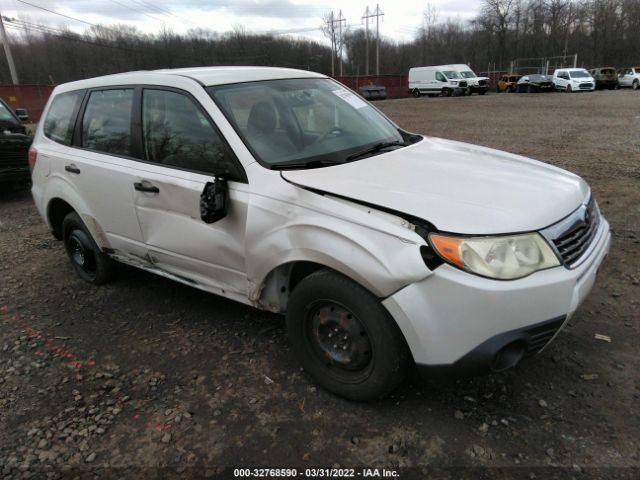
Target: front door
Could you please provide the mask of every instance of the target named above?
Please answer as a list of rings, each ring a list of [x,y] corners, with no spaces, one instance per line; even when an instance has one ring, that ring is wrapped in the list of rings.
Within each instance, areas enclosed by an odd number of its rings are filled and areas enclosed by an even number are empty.
[[[134,185],[135,207],[143,238],[149,253],[149,260],[158,268],[198,285],[230,293],[247,294],[245,258],[245,235],[249,189],[242,168],[202,107],[187,93],[171,89],[143,88],[142,93],[142,146],[144,162],[139,164]],[[213,181],[216,174],[228,180],[229,190],[229,211],[226,217],[212,224],[201,221],[199,205],[200,196],[207,182]]]

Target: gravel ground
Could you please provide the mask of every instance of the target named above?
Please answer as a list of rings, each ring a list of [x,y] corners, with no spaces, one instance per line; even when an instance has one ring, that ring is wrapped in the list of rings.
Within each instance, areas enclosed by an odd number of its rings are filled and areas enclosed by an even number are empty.
[[[34,209],[28,191],[0,193],[0,478],[220,478],[234,478],[230,467],[402,467],[402,478],[636,478],[640,476],[639,288],[640,278],[640,94],[626,90],[583,94],[492,94],[482,97],[401,99],[376,103],[401,126],[416,132],[486,145],[533,157],[572,170],[588,180],[613,230],[614,244],[590,296],[558,338],[542,355],[510,372],[471,379],[426,382],[414,376],[388,399],[364,404],[348,402],[317,389],[298,366],[286,342],[283,319],[125,266],[114,283],[101,287],[88,286],[75,276],[60,244],[52,238]],[[607,335],[611,341],[596,339],[595,334]]]

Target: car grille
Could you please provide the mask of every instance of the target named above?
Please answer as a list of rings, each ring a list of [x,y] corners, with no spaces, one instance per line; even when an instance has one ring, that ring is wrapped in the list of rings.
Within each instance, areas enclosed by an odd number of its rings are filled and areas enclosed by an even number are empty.
[[[563,324],[566,317],[562,316],[530,329],[526,332],[527,336],[527,349],[524,356],[531,356],[536,354],[546,346]]]
[[[466,88],[468,85],[469,84],[465,81],[460,81],[459,83],[459,87],[464,88]]]
[[[486,80],[479,80],[478,83],[479,86],[486,86],[487,84]]]
[[[552,238],[553,243],[556,248],[558,253],[567,267],[571,268],[575,266],[588,249],[595,237],[600,223],[600,214],[593,198],[591,198],[587,205],[578,209],[572,216],[576,216],[571,223],[569,227]]]
[[[27,149],[24,149],[24,151],[18,152],[4,152],[0,151],[0,168],[4,169],[8,167],[27,168],[28,164]]]
[[[580,83],[579,86],[580,89],[589,89],[593,88],[593,83],[587,82],[583,83]]]

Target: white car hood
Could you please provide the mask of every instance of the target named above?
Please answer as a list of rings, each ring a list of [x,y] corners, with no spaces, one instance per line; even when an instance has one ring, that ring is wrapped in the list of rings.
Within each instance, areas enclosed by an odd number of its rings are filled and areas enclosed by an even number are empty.
[[[508,153],[463,143],[428,137],[414,145],[342,165],[315,169],[283,171],[282,176],[292,183],[400,212],[426,220],[442,231],[471,234],[511,233],[536,230],[549,226],[568,215],[588,198],[589,186],[576,175],[544,163]]]

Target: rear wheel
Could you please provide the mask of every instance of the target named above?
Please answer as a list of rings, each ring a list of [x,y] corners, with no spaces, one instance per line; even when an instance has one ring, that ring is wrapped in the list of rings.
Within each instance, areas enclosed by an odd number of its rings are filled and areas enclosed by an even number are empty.
[[[412,93],[412,94],[415,98],[419,98],[421,95],[421,93],[419,89],[414,89]]]
[[[640,82],[636,79],[635,81],[634,79],[632,86],[633,90],[638,90],[640,87]]]
[[[84,280],[95,285],[105,284],[114,277],[114,270],[113,261],[106,256],[100,249],[92,238],[91,235],[79,216],[76,212],[71,212],[64,218],[62,226],[63,238],[65,249],[73,267],[77,274]]]
[[[399,328],[377,298],[361,286],[336,272],[321,270],[303,279],[293,291],[289,300],[286,317],[287,331],[292,347],[304,368],[322,387],[336,394],[352,400],[371,400],[388,394],[402,382],[411,364],[411,355]]]

